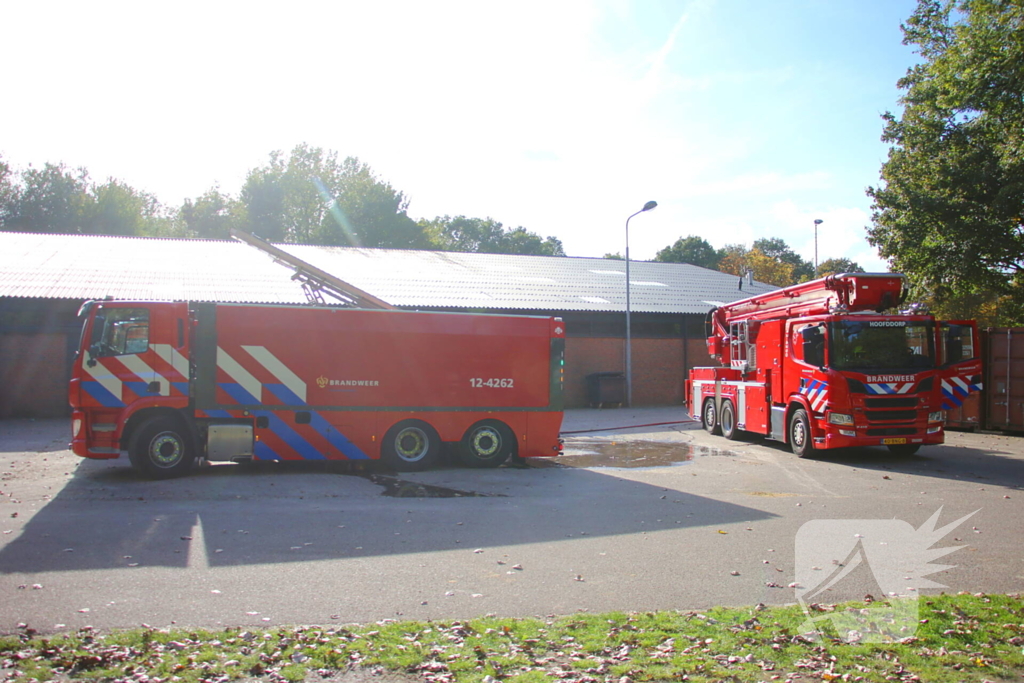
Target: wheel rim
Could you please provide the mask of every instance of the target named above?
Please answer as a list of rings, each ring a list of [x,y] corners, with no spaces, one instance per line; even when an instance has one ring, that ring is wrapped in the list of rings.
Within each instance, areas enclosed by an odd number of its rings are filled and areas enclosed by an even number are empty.
[[[804,446],[806,439],[806,428],[802,420],[799,419],[794,421],[792,433],[792,441],[796,447],[801,448]]]
[[[705,419],[705,425],[712,428],[715,424],[716,414],[714,403],[709,400],[705,405],[705,409],[704,413]]]
[[[172,432],[163,432],[158,434],[151,440],[148,452],[149,458],[154,465],[164,468],[172,467],[179,463],[184,456],[184,446],[179,436]]]
[[[397,434],[394,441],[394,449],[399,458],[407,462],[415,462],[423,458],[429,452],[429,440],[426,434],[423,430],[416,427],[406,427]]]
[[[486,458],[492,456],[500,451],[502,443],[500,435],[497,430],[489,427],[484,427],[475,431],[470,441],[472,450],[474,455],[481,458]]]

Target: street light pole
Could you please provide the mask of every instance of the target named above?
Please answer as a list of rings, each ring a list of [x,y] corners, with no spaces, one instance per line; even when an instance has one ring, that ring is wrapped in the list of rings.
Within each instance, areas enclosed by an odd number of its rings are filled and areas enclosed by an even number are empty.
[[[814,230],[815,250],[814,277],[817,278],[818,274],[818,239],[817,241],[818,226],[823,222],[822,219],[814,219]]]
[[[629,216],[626,221],[626,244],[625,251],[626,273],[626,346],[625,350],[626,360],[626,407],[632,407],[632,383],[631,360],[631,318],[630,293],[631,289],[630,276],[629,241],[629,221],[632,217],[655,208],[658,203],[652,200],[645,203],[641,210]]]

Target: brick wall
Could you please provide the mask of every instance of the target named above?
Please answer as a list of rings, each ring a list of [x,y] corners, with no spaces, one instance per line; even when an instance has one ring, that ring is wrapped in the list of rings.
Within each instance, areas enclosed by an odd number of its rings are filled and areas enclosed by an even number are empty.
[[[66,334],[56,333],[40,334],[0,334],[0,418],[25,417],[60,417],[70,413],[67,396],[68,389],[67,350],[68,338]]]
[[[631,343],[633,355],[633,402],[634,406],[679,405],[683,403],[683,383],[689,367],[711,365],[704,340],[662,339],[633,339]],[[587,376],[599,372],[625,372],[624,358],[625,340],[621,338],[569,337],[566,341],[566,373],[565,396],[567,408],[587,407],[588,403]]]

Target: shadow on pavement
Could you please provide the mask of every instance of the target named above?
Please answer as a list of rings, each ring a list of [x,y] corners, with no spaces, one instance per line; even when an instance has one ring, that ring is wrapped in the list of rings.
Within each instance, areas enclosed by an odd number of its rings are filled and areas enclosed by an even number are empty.
[[[569,466],[504,467],[494,470],[453,469],[399,476],[372,468],[359,472],[340,463],[261,463],[249,466],[219,465],[199,470],[191,476],[169,481],[150,481],[139,478],[123,460],[81,462],[63,489],[27,521],[20,535],[0,550],[0,573],[29,573],[135,567],[210,567],[256,565],[393,555],[553,542],[580,537],[608,537],[690,527],[756,521],[776,516],[770,513],[623,478],[612,473]]]

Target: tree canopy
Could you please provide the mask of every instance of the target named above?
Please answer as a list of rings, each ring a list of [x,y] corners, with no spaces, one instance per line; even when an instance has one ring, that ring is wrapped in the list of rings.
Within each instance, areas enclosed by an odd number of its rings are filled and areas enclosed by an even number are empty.
[[[681,237],[673,244],[658,251],[654,260],[660,262],[687,263],[697,266],[710,269],[717,269],[723,257],[724,253],[720,250],[716,249],[704,239],[698,236],[691,235],[686,237]]]
[[[421,220],[419,224],[432,248],[447,251],[556,256],[565,256],[561,241],[551,236],[543,239],[522,227],[511,229],[505,228],[502,223],[489,218],[484,219],[461,216],[454,217],[444,216],[429,220]]]
[[[819,263],[818,272],[818,277],[824,277],[828,275],[832,275],[846,273],[861,273],[865,272],[861,266],[852,260],[845,258],[831,258]]]
[[[902,116],[886,113],[883,140],[893,145],[881,170],[882,185],[867,189],[874,205],[869,240],[896,269],[907,274],[920,293],[931,297],[937,311],[963,301],[994,295],[1006,312],[1001,324],[1021,324],[1024,320],[1015,312],[1024,309],[1024,4],[1015,0],[919,0],[916,10],[903,27],[905,45],[915,45],[923,61],[910,69],[897,85],[904,91]]]
[[[215,186],[197,198],[185,200],[178,209],[162,206],[155,197],[114,178],[101,185],[93,182],[84,168],[69,169],[62,164],[50,164],[17,172],[0,157],[0,229],[11,231],[181,237],[228,239],[234,227],[275,242],[286,242],[348,246],[469,251],[512,254],[565,255],[561,241],[551,236],[545,238],[522,227],[506,228],[496,220],[447,216],[416,222],[407,215],[409,199],[354,156],[340,160],[337,153],[300,143],[286,155],[280,151],[271,152],[268,162],[249,171],[237,198]]]

